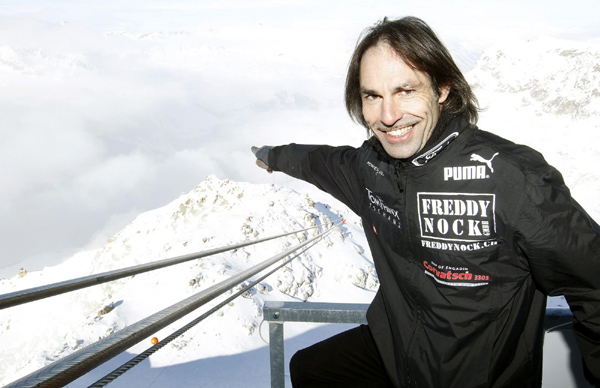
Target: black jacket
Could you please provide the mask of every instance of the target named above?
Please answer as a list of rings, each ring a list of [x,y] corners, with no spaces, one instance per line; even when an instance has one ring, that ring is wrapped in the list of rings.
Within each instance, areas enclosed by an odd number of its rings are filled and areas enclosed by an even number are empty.
[[[600,380],[600,228],[572,198],[559,172],[547,164],[538,152],[477,129],[470,129],[466,119],[460,117],[452,120],[433,144],[428,144],[415,159],[401,160],[390,158],[376,141],[367,141],[360,148],[301,145],[275,146],[268,155],[270,168],[310,182],[342,201],[361,217],[381,285],[368,311],[368,322],[389,374],[398,387],[537,387],[541,386],[543,331],[546,296],[565,295],[574,316],[573,326],[584,361],[597,385]]]

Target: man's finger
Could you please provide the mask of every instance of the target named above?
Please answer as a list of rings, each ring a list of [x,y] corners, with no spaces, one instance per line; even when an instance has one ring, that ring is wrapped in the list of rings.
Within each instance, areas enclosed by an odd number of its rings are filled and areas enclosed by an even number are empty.
[[[268,166],[262,161],[258,159],[256,161],[256,165],[264,169],[268,169]]]

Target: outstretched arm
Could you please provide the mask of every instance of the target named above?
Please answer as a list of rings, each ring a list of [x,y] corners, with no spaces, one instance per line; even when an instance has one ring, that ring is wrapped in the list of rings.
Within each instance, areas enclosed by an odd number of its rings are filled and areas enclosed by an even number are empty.
[[[356,161],[359,150],[350,146],[336,147],[324,145],[305,145],[291,144],[277,147],[266,146],[251,148],[257,159],[256,164],[260,167],[270,172],[275,171],[281,171],[291,176],[308,182],[327,192],[350,207],[353,211],[357,212],[359,195],[360,179],[356,166]]]

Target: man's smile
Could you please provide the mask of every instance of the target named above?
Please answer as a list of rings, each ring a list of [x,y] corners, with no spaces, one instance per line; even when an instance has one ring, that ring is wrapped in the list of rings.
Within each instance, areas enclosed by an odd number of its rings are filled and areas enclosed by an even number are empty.
[[[415,124],[408,126],[391,130],[386,132],[386,134],[394,137],[398,137],[403,135],[407,133],[413,128]]]

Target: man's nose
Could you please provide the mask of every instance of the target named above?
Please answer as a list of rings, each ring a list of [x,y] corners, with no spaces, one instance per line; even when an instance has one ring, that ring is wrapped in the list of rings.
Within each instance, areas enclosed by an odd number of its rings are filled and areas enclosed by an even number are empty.
[[[399,102],[392,99],[384,99],[382,106],[381,117],[381,121],[385,126],[390,127],[394,125],[398,121],[402,118],[402,110]]]

